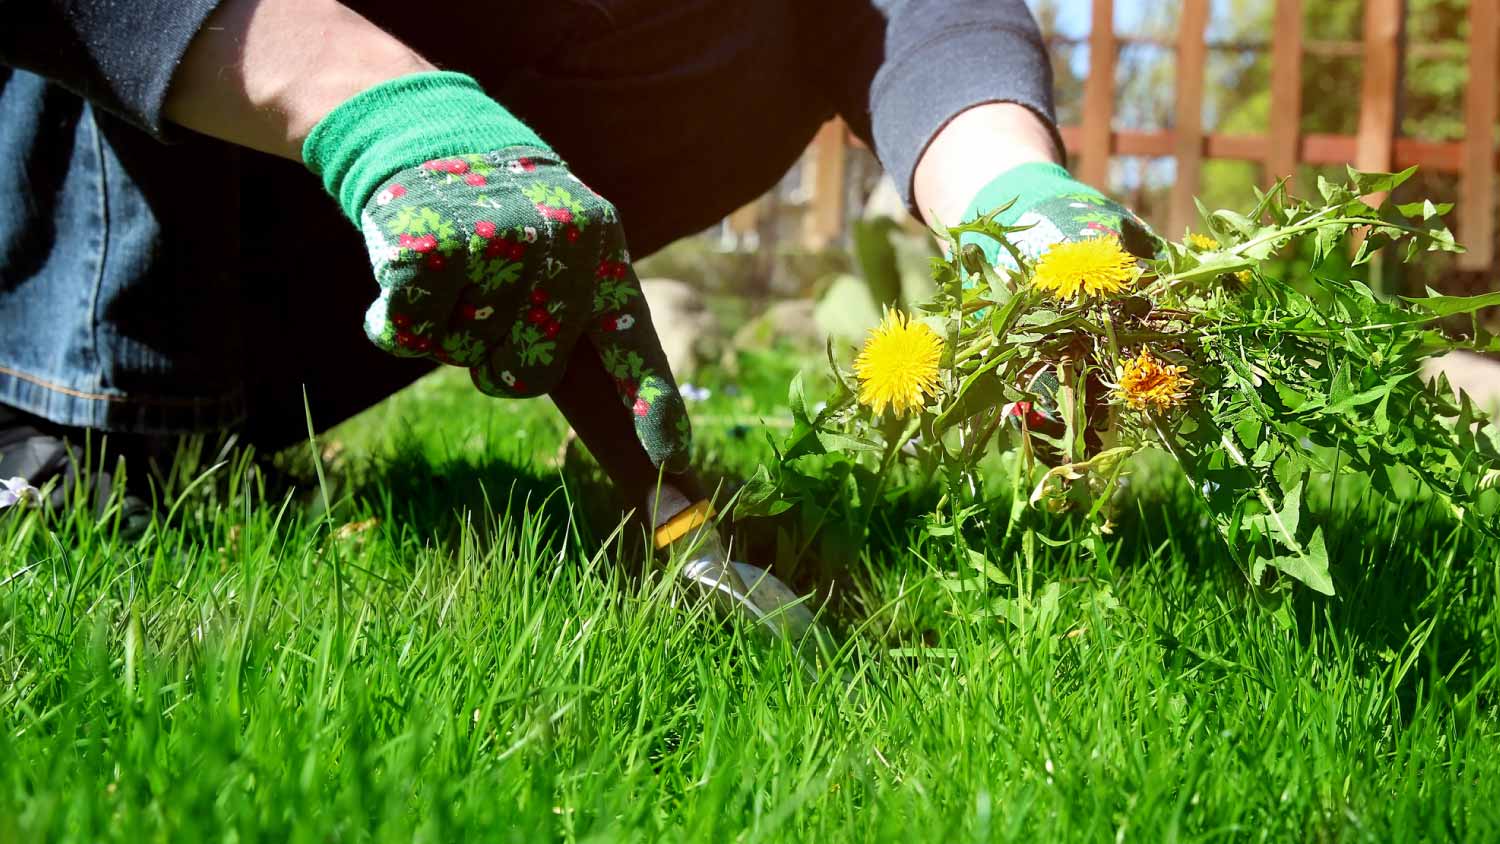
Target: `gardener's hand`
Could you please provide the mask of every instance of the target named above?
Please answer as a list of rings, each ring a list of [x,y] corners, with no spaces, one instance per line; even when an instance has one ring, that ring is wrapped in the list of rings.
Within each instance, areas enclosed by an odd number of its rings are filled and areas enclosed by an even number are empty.
[[[1096,237],[1118,237],[1125,249],[1143,259],[1156,254],[1158,239],[1136,215],[1096,190],[1073,179],[1057,162],[1059,155],[1052,133],[1036,114],[1019,105],[999,103],[978,106],[957,116],[937,135],[919,163],[914,182],[915,195],[929,222],[937,225],[968,221],[1002,208],[996,219],[1004,225],[1028,227],[1011,238],[1023,258],[1034,260],[1056,243]],[[1034,402],[1019,402],[1008,408],[1013,422],[1055,437],[1063,432],[1055,398],[1059,385],[1054,371],[1033,372],[1021,388],[1039,399]],[[1107,414],[1099,399],[1105,392],[1103,383],[1093,378],[1086,386],[1090,410],[1086,438],[1097,448],[1097,429],[1105,424]],[[1014,267],[1014,257],[993,238],[967,234],[963,242],[978,248],[989,265]]]
[[[1077,182],[1060,165],[1039,162],[1021,165],[1004,173],[982,188],[971,202],[964,219],[973,219],[1010,204],[996,219],[1004,225],[1028,227],[1012,236],[1012,243],[1027,260],[1034,261],[1057,243],[1100,237],[1118,238],[1129,253],[1147,259],[1156,253],[1158,239],[1136,215],[1089,186]],[[1056,373],[1050,370],[1037,371],[1024,388],[1040,400],[1012,407],[1012,418],[1018,426],[1023,419],[1030,428],[1058,437],[1065,428],[1059,415],[1056,397],[1059,386]],[[1099,431],[1107,425],[1108,412],[1101,399],[1108,389],[1097,377],[1085,384],[1088,412],[1085,436],[1091,449],[1100,447]],[[1015,269],[1014,257],[993,238],[966,234],[964,242],[979,248],[988,264]]]
[[[597,396],[596,401],[622,401],[630,410],[637,438],[655,465],[683,469],[690,437],[687,417],[632,268],[624,233],[613,206],[581,182],[531,131],[482,93],[473,79],[453,73],[423,73],[402,77],[366,90],[333,110],[308,136],[303,154],[363,233],[381,292],[366,313],[365,329],[372,341],[396,355],[424,357],[468,368],[479,390],[500,397],[527,397],[549,392],[560,382],[579,339],[588,337],[613,381],[615,397]]]
[[[1141,258],[1150,258],[1157,252],[1159,240],[1139,217],[1093,188],[1075,180],[1059,164],[1037,162],[1019,166],[996,177],[976,194],[964,216],[965,220],[975,219],[1009,204],[996,218],[1002,225],[1027,227],[1011,237],[1011,241],[1026,259],[1034,261],[1056,243],[1100,237],[1117,238],[1127,251]],[[971,234],[963,241],[978,246],[991,265],[1014,266],[1013,256],[992,238]]]

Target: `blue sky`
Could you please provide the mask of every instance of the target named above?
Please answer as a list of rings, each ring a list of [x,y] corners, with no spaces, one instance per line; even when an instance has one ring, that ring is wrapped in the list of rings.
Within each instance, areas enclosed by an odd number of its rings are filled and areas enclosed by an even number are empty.
[[[1051,5],[1058,10],[1057,21],[1057,34],[1067,37],[1086,38],[1091,30],[1092,0],[1052,0]],[[1115,31],[1122,33],[1132,32],[1141,29],[1147,10],[1146,0],[1114,0]],[[1087,50],[1069,50],[1068,60],[1075,72],[1081,76],[1087,73],[1088,63]],[[1027,0],[1027,5],[1034,10],[1039,6],[1041,0]]]
[[[1058,23],[1059,34],[1076,37],[1086,37],[1090,29],[1092,0],[1054,0],[1053,5],[1059,10]],[[1137,29],[1144,18],[1147,7],[1145,0],[1115,0],[1115,29],[1120,32],[1128,32]],[[1038,0],[1027,0],[1029,6],[1034,9],[1038,4]]]

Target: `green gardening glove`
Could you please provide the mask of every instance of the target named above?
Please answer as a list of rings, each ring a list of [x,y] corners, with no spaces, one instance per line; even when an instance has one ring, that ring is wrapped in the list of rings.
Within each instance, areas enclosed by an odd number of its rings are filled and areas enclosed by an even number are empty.
[[[1033,262],[1055,243],[1098,237],[1117,237],[1126,251],[1145,259],[1157,253],[1159,240],[1138,216],[1091,187],[1075,180],[1059,164],[1031,163],[1015,167],[991,181],[978,192],[963,216],[967,222],[1008,204],[996,219],[1004,225],[1028,227],[1010,238],[1021,254]],[[1055,398],[1058,388],[1056,376],[1050,369],[1033,373],[1022,388],[1040,399],[1035,402],[1017,402],[1007,410],[1014,423],[1055,436],[1063,431]],[[1014,268],[1014,257],[992,238],[967,233],[961,243],[978,245],[990,264]],[[1103,423],[1103,407],[1092,401],[1089,438],[1095,441],[1094,428]],[[1086,385],[1091,395],[1104,393],[1103,383]]]
[[[1063,167],[1050,163],[1030,163],[1015,167],[991,181],[977,193],[965,213],[964,221],[971,220],[1011,203],[996,219],[1004,225],[1029,227],[1010,238],[1024,256],[1033,261],[1055,243],[1105,236],[1118,238],[1125,250],[1143,259],[1156,255],[1159,240],[1139,217],[1093,188],[1074,180]],[[1011,264],[1012,257],[993,239],[974,234],[964,235],[963,242],[978,245],[993,266]]]
[[[559,382],[577,342],[587,337],[617,385],[618,399],[631,409],[637,436],[654,463],[674,471],[684,470],[691,436],[687,414],[653,326],[615,208],[580,181],[534,133],[487,96],[471,78],[454,73],[423,73],[397,79],[367,90],[335,109],[309,134],[303,156],[363,233],[380,291],[365,315],[365,332],[375,344],[396,355],[422,357],[469,369],[477,388],[494,397],[529,397],[548,392]]]

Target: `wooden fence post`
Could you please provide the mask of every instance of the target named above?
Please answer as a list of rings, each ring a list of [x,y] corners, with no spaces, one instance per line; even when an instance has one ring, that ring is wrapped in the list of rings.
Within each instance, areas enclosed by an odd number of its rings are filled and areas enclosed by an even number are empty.
[[[1202,120],[1204,79],[1207,50],[1205,40],[1209,0],[1183,0],[1177,42],[1175,122],[1174,127],[1174,151],[1176,162],[1176,178],[1170,193],[1168,236],[1176,239],[1192,226],[1197,217],[1195,200],[1200,188],[1204,142]]]
[[[803,222],[803,239],[805,247],[813,251],[824,249],[839,238],[844,228],[844,198],[846,159],[846,127],[842,121],[836,118],[824,124],[815,137],[812,146],[813,159],[803,181],[810,204]]]
[[[1401,38],[1405,8],[1403,0],[1366,0],[1364,24],[1364,60],[1359,119],[1356,141],[1355,167],[1360,170],[1385,172],[1394,169],[1394,153],[1397,128],[1397,107],[1398,89],[1401,72]],[[1366,197],[1366,201],[1377,205],[1385,199],[1383,193]]]
[[[1497,13],[1497,0],[1471,0],[1469,9],[1468,82],[1465,92],[1465,138],[1463,144],[1463,169],[1460,176],[1458,214],[1459,238],[1468,251],[1457,258],[1460,268],[1468,270],[1488,270],[1494,261],[1494,230],[1495,174],[1494,127],[1496,119],[1497,75],[1496,53],[1500,46],[1500,17]]]
[[[1078,171],[1082,181],[1101,190],[1107,190],[1111,147],[1112,120],[1114,107],[1115,71],[1117,45],[1113,21],[1113,0],[1093,0],[1091,28],[1089,43],[1089,72],[1085,81],[1081,152],[1082,159]]]
[[[1303,43],[1303,0],[1276,0],[1271,57],[1271,106],[1268,150],[1264,168],[1265,183],[1272,184],[1284,177],[1289,179],[1289,188],[1295,190],[1295,179],[1300,150],[1302,104],[1301,99]]]

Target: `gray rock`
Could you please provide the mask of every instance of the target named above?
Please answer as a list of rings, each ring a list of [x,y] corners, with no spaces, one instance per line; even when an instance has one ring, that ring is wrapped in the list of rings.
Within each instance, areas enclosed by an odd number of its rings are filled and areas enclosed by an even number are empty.
[[[663,278],[646,278],[640,282],[651,313],[653,323],[674,374],[680,381],[692,372],[710,353],[709,349],[721,332],[718,320],[708,308],[702,294],[691,285],[676,280]]]
[[[810,299],[788,299],[774,302],[763,312],[743,325],[734,335],[733,344],[734,349],[771,349],[779,343],[785,343],[791,350],[812,353],[821,352],[824,345],[824,335],[814,315],[815,305]]]
[[[1477,406],[1493,415],[1500,414],[1500,361],[1472,353],[1457,351],[1425,361],[1423,368],[1423,377],[1430,380],[1435,379],[1439,373],[1446,375],[1451,386],[1468,394]]]

